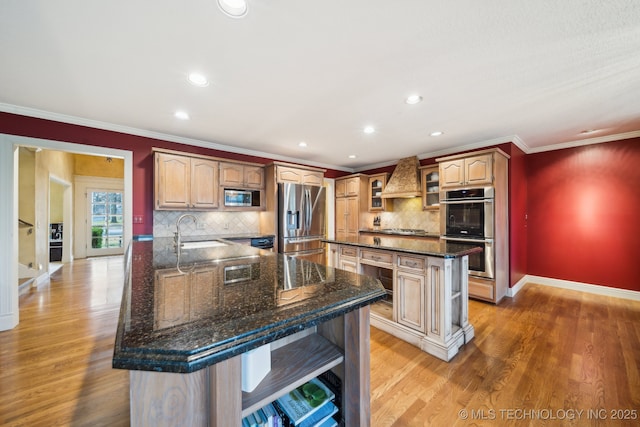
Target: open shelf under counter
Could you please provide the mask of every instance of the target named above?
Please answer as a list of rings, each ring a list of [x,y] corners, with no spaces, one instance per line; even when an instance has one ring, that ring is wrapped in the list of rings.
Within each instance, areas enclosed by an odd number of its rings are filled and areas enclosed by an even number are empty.
[[[271,354],[271,370],[252,392],[242,392],[242,417],[246,416],[321,374],[343,362],[344,357],[341,349],[316,333],[313,333],[300,339],[273,350]]]

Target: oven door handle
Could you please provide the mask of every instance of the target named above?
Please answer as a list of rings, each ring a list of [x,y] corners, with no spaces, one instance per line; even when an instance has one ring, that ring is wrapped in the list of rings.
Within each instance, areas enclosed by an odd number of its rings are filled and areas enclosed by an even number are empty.
[[[445,204],[466,204],[479,202],[483,202],[487,204],[492,203],[493,203],[494,199],[492,198],[470,198],[468,199],[463,199],[447,200],[445,199],[440,201],[440,203]]]
[[[450,237],[442,236],[439,238],[443,240],[454,241],[462,242],[477,243],[488,243],[492,244],[494,240],[495,239],[470,239],[464,238]]]

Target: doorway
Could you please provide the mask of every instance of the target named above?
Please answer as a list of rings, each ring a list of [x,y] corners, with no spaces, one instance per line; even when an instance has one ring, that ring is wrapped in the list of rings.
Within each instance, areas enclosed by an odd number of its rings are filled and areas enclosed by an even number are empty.
[[[125,248],[132,239],[132,221],[133,153],[129,151],[97,146],[93,146],[5,134],[0,134],[0,193],[4,195],[7,204],[0,210],[0,241],[5,242],[0,247],[0,331],[14,328],[19,323],[19,315],[18,260],[18,230],[19,226],[18,209],[18,150],[20,146],[40,148],[96,156],[122,158],[124,163],[123,244]],[[48,224],[36,223],[34,228],[48,234]]]

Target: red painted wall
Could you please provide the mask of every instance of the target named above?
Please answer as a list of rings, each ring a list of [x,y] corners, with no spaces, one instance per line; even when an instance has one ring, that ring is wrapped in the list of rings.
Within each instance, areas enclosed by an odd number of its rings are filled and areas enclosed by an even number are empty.
[[[528,274],[632,290],[640,291],[638,264],[640,257],[640,247],[636,240],[640,235],[640,138],[527,155],[528,207]]]
[[[231,159],[265,164],[270,163],[273,159],[245,155],[181,144],[155,139],[47,120],[0,112],[0,133],[45,139],[132,151],[133,155],[133,215],[143,215],[144,220],[143,224],[133,224],[133,235],[153,234],[153,171],[152,148],[156,147]],[[324,176],[331,177],[339,175],[341,171],[327,170]]]

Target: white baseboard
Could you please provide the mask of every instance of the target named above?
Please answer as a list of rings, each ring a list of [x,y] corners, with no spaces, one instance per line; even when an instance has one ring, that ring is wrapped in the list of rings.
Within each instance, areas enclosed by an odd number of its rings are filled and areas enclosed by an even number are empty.
[[[547,286],[573,290],[618,298],[640,301],[640,292],[636,291],[585,283],[544,277],[531,275],[526,275],[512,287],[508,289],[507,296],[512,297],[516,295],[527,283],[534,283]]]

